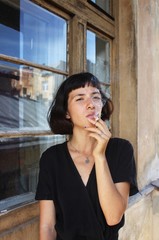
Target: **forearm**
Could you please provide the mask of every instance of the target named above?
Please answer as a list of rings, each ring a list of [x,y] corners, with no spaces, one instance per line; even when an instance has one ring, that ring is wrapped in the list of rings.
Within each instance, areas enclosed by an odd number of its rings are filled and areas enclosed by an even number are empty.
[[[40,239],[38,240],[56,240],[56,233],[55,229],[52,229],[46,226],[40,226]]]
[[[56,232],[55,228],[56,218],[55,207],[53,201],[49,200],[43,200],[41,201],[40,202],[40,236],[40,240],[56,240]]]
[[[97,156],[95,162],[97,184],[99,199],[100,204],[107,222],[110,225],[114,225],[118,223],[121,219],[127,206],[127,198],[125,199],[118,190],[116,186],[113,182],[110,172],[105,156]]]

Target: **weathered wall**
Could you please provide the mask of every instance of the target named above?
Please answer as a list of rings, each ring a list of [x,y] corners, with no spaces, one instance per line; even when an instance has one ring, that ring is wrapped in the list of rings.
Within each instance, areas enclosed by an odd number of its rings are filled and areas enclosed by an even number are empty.
[[[136,50],[135,31],[134,33],[135,27],[133,8],[132,1],[130,0],[120,0],[119,3],[119,100],[120,106],[119,104],[120,109],[119,114],[119,135],[124,138],[129,139],[132,143],[135,149],[137,149],[137,93],[137,89],[136,66]]]
[[[115,110],[120,115],[114,117],[118,118],[118,134],[122,137],[127,138],[132,142],[136,151],[138,174],[138,180],[140,188],[142,188],[153,180],[159,177],[159,110],[159,80],[159,26],[159,0],[119,0],[118,21],[118,32],[116,37],[119,42],[114,42],[119,45],[118,47],[118,54],[116,54],[118,59],[118,70],[116,73],[118,79],[114,79],[120,82],[115,90],[115,94],[118,93],[119,97],[118,101],[115,105]]]
[[[114,40],[115,58],[114,70],[113,87],[113,92],[114,112],[112,117],[113,127],[113,132],[115,136],[119,136],[130,140],[134,147],[135,151],[137,151],[137,89],[136,66],[136,50],[135,29],[133,2],[132,0],[118,0],[118,5],[115,10],[116,20],[115,22],[116,26],[116,35]]]
[[[119,240],[157,240],[159,239],[158,235],[159,213],[159,191],[151,186],[146,189],[139,195],[135,198],[137,198],[136,203],[131,205],[127,210],[125,215],[126,219],[126,221],[125,225],[120,231],[120,235]]]
[[[159,106],[159,17],[159,0],[140,0],[136,2],[136,37],[138,45],[137,50],[137,68],[138,90],[138,178],[140,187],[143,187],[154,179],[159,178],[159,110],[158,112]]]
[[[158,230],[159,224],[159,191],[155,191],[154,193],[153,191],[152,200],[152,208],[153,220],[152,227],[153,235],[152,239],[154,240],[158,240],[159,238]]]
[[[119,58],[121,58],[119,63],[120,79],[121,83],[120,94],[121,107],[120,116],[121,120],[120,129],[120,135],[126,137],[135,142],[137,164],[138,182],[140,191],[144,192],[146,188],[151,188],[151,182],[159,178],[159,94],[159,22],[159,0],[121,0],[119,6],[119,39],[121,46],[119,49]],[[126,223],[124,227],[120,232],[120,240],[158,240],[159,212],[159,194],[157,190],[153,190],[136,198],[136,203],[131,205],[126,212]],[[132,127],[136,120],[136,130]],[[125,97],[129,100],[125,103]],[[128,124],[129,130],[125,129]],[[136,100],[136,110],[134,105]],[[136,88],[136,94],[133,92]]]
[[[152,225],[153,221],[152,208],[151,203],[152,205],[152,200],[150,195],[146,196],[142,198],[142,199],[127,210],[125,215],[126,219],[126,223],[124,227],[122,228],[120,232],[120,236],[119,240],[154,240],[152,237]]]

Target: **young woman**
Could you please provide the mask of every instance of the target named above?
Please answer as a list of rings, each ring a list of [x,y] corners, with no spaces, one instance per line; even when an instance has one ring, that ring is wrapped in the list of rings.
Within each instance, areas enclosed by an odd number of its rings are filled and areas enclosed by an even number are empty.
[[[40,200],[40,240],[118,240],[118,230],[124,225],[124,213],[127,207],[128,199],[129,195],[137,194],[136,176],[135,165],[132,145],[126,140],[118,138],[112,138],[111,133],[105,122],[110,116],[113,110],[113,105],[110,99],[107,98],[102,91],[98,79],[90,73],[85,72],[73,75],[69,77],[62,83],[50,108],[48,119],[52,132],[56,134],[65,134],[70,136],[68,141],[51,147],[44,152],[41,157],[40,164],[39,180],[36,195],[36,200]]]

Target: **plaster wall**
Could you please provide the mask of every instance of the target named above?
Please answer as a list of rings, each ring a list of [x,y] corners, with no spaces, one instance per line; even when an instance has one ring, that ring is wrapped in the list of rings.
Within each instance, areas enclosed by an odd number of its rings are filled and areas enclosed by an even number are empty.
[[[159,11],[159,0],[139,0],[135,1],[136,19],[136,28],[137,50],[137,62],[138,96],[138,181],[140,188],[144,188],[143,187],[159,177],[159,110],[159,53],[159,17],[158,19]]]
[[[159,191],[155,191],[152,196],[153,201],[152,204],[153,202],[152,206],[153,222],[152,227],[153,227],[152,231],[153,229],[153,236],[152,234],[153,238],[152,239],[154,240],[158,240],[159,237],[158,234],[159,218]]]
[[[151,191],[146,193],[146,191],[137,197],[138,201],[126,210],[125,219],[126,219],[124,227],[120,230],[119,239],[120,240],[158,240],[158,234],[159,214],[159,192],[157,189],[153,189],[150,187],[148,188],[153,190]]]
[[[119,112],[118,122],[119,126],[118,134],[119,136],[130,140],[134,146],[137,163],[138,181],[140,190],[153,181],[159,178],[159,96],[159,34],[159,0],[119,0],[119,17],[118,25],[119,23],[118,33],[119,49],[118,56],[119,60],[118,79],[120,83],[118,87],[119,101],[115,106],[115,112]]]
[[[138,202],[129,208],[127,210],[125,216],[126,221],[124,226],[120,231],[120,235],[119,240],[158,240],[152,238],[153,231],[152,226],[153,217],[152,212],[152,208],[151,203],[152,203],[150,194],[146,197],[144,197]]]
[[[152,187],[151,182],[159,178],[159,92],[159,26],[159,0],[119,0],[119,79],[120,83],[119,88],[119,106],[120,110],[119,121],[119,135],[130,140],[134,146],[137,165],[138,184],[140,192],[143,192],[148,186]],[[152,191],[139,197],[136,202],[129,207],[126,212],[126,223],[120,232],[120,240],[158,240],[159,212],[159,194],[157,190],[152,190]]]
[[[130,140],[134,147],[135,151],[137,151],[137,89],[136,66],[136,50],[135,29],[134,13],[133,4],[133,0],[119,0],[119,25],[118,29],[119,43],[119,58],[118,56],[119,62],[118,78],[119,84],[118,88],[119,94],[119,102],[115,106],[115,113],[117,108],[119,108],[119,117],[118,121],[119,127],[119,131],[118,133],[120,137]]]

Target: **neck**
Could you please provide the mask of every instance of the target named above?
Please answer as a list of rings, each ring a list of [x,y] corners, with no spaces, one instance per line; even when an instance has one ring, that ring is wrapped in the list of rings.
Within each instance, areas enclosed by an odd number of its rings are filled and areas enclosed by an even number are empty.
[[[84,147],[84,150],[80,150],[79,146],[74,145],[74,142],[73,144],[71,140],[67,143],[69,143],[68,148],[69,146],[70,151],[75,153],[79,155],[76,157],[76,158],[80,156],[81,159],[81,157],[83,158],[84,156],[84,163],[87,164],[91,163],[92,162],[91,158],[92,160],[92,151],[88,150],[90,151],[88,153]]]
[[[94,140],[89,138],[84,138],[86,139],[79,137],[81,138],[77,138],[74,136],[71,137],[69,141],[71,146],[77,150],[81,153],[86,154],[84,155],[90,156],[92,153],[92,151],[94,147]]]

